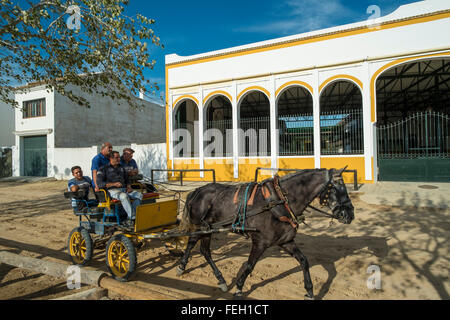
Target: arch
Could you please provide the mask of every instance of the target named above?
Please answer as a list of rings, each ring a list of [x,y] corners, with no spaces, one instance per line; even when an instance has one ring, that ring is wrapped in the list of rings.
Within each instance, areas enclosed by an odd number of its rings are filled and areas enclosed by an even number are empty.
[[[198,157],[198,151],[197,149],[199,137],[195,134],[198,123],[200,110],[195,97],[188,95],[177,98],[174,104],[174,109],[172,115],[172,131],[174,135],[173,138],[174,157],[182,158],[186,158]]]
[[[333,82],[341,80],[347,80],[352,82],[356,84],[359,88],[362,93],[363,89],[363,83],[357,78],[353,76],[345,74],[338,74],[340,75],[336,75],[329,78],[322,83],[319,88],[319,95],[321,95],[323,90],[325,87]]]
[[[339,77],[333,77],[328,79],[321,91],[319,100],[320,110],[320,142],[322,155],[356,155],[364,153],[363,116],[363,94],[360,86],[351,79]]]
[[[271,152],[271,139],[270,116],[270,99],[267,90],[260,90],[252,87],[243,91],[240,98],[237,109],[238,124],[239,156],[245,157],[250,156],[260,156],[267,157]]]
[[[275,95],[277,99],[285,89],[286,90],[293,86],[299,86],[304,87],[309,90],[309,91],[312,96],[314,91],[312,87],[312,86],[305,82],[301,81],[293,80],[295,81],[290,81],[284,84],[277,89]]]
[[[213,157],[217,158],[228,157],[232,157],[233,153],[232,121],[232,104],[228,97],[219,92],[210,94],[210,97],[205,99],[206,103],[204,106],[203,148],[205,157]]]
[[[312,90],[305,86],[303,82],[293,81],[279,88],[279,95],[276,100],[276,117],[277,115],[276,127],[278,131],[278,138],[279,156],[314,156],[314,132],[313,99]]]
[[[203,106],[206,106],[209,101],[210,100],[214,99],[217,95],[222,95],[228,98],[231,103],[233,101],[232,97],[228,92],[221,90],[217,90],[208,94],[203,100]]]
[[[191,95],[184,95],[176,99],[172,106],[174,110],[178,103],[182,102],[182,100],[184,100],[188,99],[194,101],[198,108],[199,104],[199,103],[198,99]]]
[[[270,98],[270,94],[268,90],[260,86],[252,86],[243,90],[238,94],[237,99],[238,103],[240,103],[242,97],[243,99],[244,95],[252,91],[260,91],[264,93],[267,97],[269,100]]]
[[[401,65],[401,64],[415,62],[413,61],[439,57],[446,57],[444,56],[450,57],[450,52],[444,52],[442,53],[430,54],[421,56],[411,57],[398,59],[387,64],[377,70],[372,77],[370,83],[370,88],[371,110],[371,123],[376,122],[376,105],[375,101],[376,91],[376,86],[375,86],[377,78],[385,71],[388,69],[397,67]]]

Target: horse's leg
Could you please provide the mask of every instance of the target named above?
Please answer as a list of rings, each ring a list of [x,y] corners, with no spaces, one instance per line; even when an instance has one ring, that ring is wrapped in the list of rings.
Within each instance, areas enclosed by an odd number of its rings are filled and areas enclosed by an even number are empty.
[[[213,270],[214,274],[218,280],[219,282],[219,288],[224,292],[228,291],[227,285],[222,275],[222,274],[214,262],[211,256],[210,244],[211,240],[211,235],[206,235],[208,236],[204,236],[201,240],[201,244],[200,251],[206,260]]]
[[[190,254],[192,250],[195,246],[198,240],[199,240],[199,236],[192,236],[194,237],[189,237],[187,246],[183,256],[180,260],[180,264],[176,269],[178,275],[182,275],[184,272],[190,256]]]
[[[284,249],[298,261],[302,267],[304,276],[304,286],[307,292],[308,293],[304,296],[308,299],[314,299],[313,290],[313,286],[310,275],[309,268],[309,264],[306,257],[303,254],[297,246],[294,241],[295,240],[293,240],[285,244],[279,246]]]
[[[242,289],[246,280],[249,275],[253,270],[257,262],[267,248],[266,246],[260,243],[256,244],[257,243],[253,242],[251,252],[248,261],[243,265],[245,266],[240,277],[238,274],[238,278],[236,283],[237,289],[235,295],[237,297],[241,297],[242,295]]]

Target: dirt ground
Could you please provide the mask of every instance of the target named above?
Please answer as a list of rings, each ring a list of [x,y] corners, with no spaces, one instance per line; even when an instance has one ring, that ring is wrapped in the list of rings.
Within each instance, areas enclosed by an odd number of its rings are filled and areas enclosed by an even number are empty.
[[[351,194],[355,209],[355,221],[350,225],[336,224],[330,225],[330,219],[308,214],[307,221],[310,227],[303,225],[299,228],[296,242],[308,259],[316,298],[329,300],[344,299],[449,299],[449,252],[450,210],[408,207],[395,207],[370,205],[359,199],[359,194]],[[71,264],[67,252],[67,239],[70,232],[78,223],[78,218],[73,215],[69,201],[62,196],[68,182],[60,181],[32,183],[0,183],[0,249],[27,256]],[[177,258],[169,254],[159,240],[153,240],[138,255],[138,268],[130,283],[136,286],[159,291],[174,299],[232,299],[235,288],[236,275],[247,258],[250,250],[250,240],[234,234],[215,234],[212,243],[213,257],[231,289],[225,294],[218,289],[216,280],[209,266],[196,248],[184,274],[180,277],[176,275]],[[303,275],[297,261],[286,253],[275,247],[269,249],[258,263],[248,279],[244,288],[246,298],[278,300],[302,299],[305,293]],[[75,293],[67,289],[67,281],[0,264],[0,299],[52,299]],[[380,267],[381,289],[369,289],[367,283],[372,274],[368,269],[372,264]],[[104,251],[97,250],[89,267],[107,272]],[[111,299],[126,299],[123,297],[110,295]],[[85,285],[81,290],[89,289]]]

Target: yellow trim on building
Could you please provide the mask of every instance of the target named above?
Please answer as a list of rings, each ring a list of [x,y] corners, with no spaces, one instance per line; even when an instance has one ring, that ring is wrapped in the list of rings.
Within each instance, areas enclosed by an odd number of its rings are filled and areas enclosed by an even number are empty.
[[[379,69],[375,72],[371,79],[370,86],[371,111],[371,123],[376,122],[376,106],[375,101],[376,93],[376,89],[375,87],[378,76],[383,72],[388,69],[396,67],[407,62],[410,63],[414,61],[420,60],[428,58],[440,57],[444,56],[450,57],[450,51],[447,52],[418,56],[399,59],[391,62],[385,65]]]
[[[223,95],[227,97],[230,101],[231,102],[233,101],[232,97],[229,93],[222,90],[217,90],[213,92],[212,92],[206,96],[203,100],[203,105],[205,106],[209,99],[216,95]]]
[[[278,96],[284,89],[292,86],[296,86],[296,85],[304,87],[309,90],[312,96],[313,94],[313,90],[312,86],[302,81],[290,81],[280,86],[276,91],[276,92],[275,96],[278,97]]]
[[[267,97],[270,98],[270,94],[268,90],[260,86],[252,86],[245,89],[240,92],[237,98],[238,103],[239,102],[241,97],[246,93],[253,90],[258,91],[260,91],[266,94]]]
[[[319,88],[319,93],[321,93],[323,88],[332,82],[336,80],[349,80],[353,82],[358,85],[362,94],[363,87],[363,83],[357,78],[353,76],[346,74],[338,74],[340,75],[336,75],[329,78],[322,83]]]
[[[199,103],[198,99],[191,95],[184,95],[180,97],[173,103],[172,108],[176,108],[174,107],[177,106],[178,102],[184,99],[189,99],[193,101],[197,104],[198,107],[199,105]]]

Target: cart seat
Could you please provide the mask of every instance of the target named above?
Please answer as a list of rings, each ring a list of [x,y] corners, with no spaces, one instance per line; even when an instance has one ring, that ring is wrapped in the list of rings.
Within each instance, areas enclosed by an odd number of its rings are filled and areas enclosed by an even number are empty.
[[[151,199],[155,199],[159,198],[159,193],[144,193],[143,196],[143,200]]]

